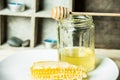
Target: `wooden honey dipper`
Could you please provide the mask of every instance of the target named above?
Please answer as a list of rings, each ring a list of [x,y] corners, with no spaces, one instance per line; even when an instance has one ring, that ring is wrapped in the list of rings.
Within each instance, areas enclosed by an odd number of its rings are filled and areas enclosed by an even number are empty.
[[[52,8],[52,18],[53,18],[57,20],[61,20],[68,17],[68,16],[72,14],[73,15],[85,15],[98,16],[115,16],[113,17],[117,16],[115,17],[120,17],[120,14],[118,13],[100,13],[86,12],[72,12],[68,10],[70,9],[60,6]]]

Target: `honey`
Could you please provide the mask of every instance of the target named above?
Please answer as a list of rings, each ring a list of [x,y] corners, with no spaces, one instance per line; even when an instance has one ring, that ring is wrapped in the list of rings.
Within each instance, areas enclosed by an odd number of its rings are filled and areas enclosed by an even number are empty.
[[[62,61],[69,62],[69,63],[79,66],[81,65],[84,66],[87,71],[90,71],[94,69],[95,67],[95,55],[93,51],[89,48],[81,47],[66,47],[68,48],[64,48],[62,52],[62,53],[59,54],[61,62]]]
[[[39,62],[34,62],[30,69],[32,77],[33,77],[33,80],[83,80],[87,79],[87,75],[86,71],[83,66],[78,67],[75,65],[70,64],[66,62],[49,61],[37,61]]]

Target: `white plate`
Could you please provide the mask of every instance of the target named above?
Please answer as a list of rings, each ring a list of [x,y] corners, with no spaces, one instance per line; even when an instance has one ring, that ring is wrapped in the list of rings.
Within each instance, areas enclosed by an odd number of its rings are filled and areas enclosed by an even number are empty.
[[[11,56],[10,56],[4,60],[0,62],[0,80],[33,80],[31,79],[30,70],[30,66],[31,66],[33,62],[42,60],[47,61],[57,61],[58,59],[57,51],[55,50],[28,50],[30,51],[26,51],[15,54]],[[117,67],[115,63],[110,59],[109,58],[98,55],[97,56],[97,65],[96,69],[91,72],[89,72],[89,80],[116,80],[118,76],[119,72]]]

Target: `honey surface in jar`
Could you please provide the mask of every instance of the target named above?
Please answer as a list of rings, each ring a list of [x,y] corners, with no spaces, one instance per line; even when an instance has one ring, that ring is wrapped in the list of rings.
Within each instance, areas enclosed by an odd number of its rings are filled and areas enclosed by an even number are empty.
[[[90,71],[94,69],[95,67],[95,55],[93,51],[89,48],[81,47],[67,47],[63,49],[64,50],[60,52],[62,53],[58,56],[60,56],[60,60],[63,61],[68,62],[75,65],[79,66],[80,65],[84,66],[87,71]]]

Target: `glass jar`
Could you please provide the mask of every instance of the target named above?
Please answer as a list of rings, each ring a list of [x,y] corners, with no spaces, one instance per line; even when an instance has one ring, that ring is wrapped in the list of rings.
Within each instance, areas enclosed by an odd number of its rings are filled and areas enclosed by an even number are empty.
[[[59,60],[62,61],[69,62],[69,63],[79,66],[81,65],[84,66],[87,71],[90,71],[94,69],[95,67],[95,62],[94,45],[94,26],[92,16],[84,16],[74,15],[70,15],[69,17],[58,22],[58,44]]]

